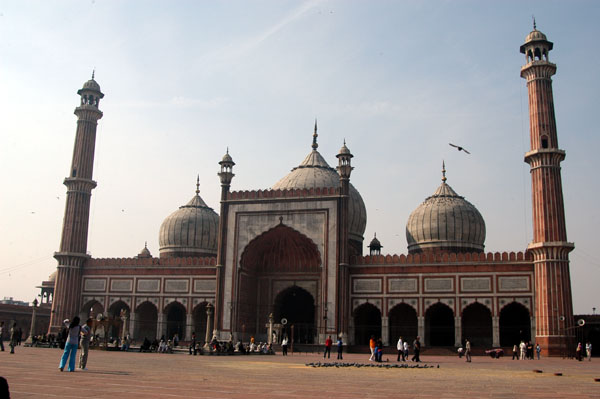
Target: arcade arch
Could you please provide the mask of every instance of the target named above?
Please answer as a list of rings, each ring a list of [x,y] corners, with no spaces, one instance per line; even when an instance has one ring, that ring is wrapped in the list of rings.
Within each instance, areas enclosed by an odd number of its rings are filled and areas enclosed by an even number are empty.
[[[454,346],[455,342],[455,323],[452,309],[445,304],[438,302],[427,309],[425,316],[425,346]]]
[[[499,322],[500,344],[502,346],[512,347],[513,345],[518,344],[522,341],[526,342],[531,340],[531,320],[529,310],[521,304],[516,302],[512,302],[504,306],[500,312]]]
[[[393,307],[389,312],[389,339],[392,346],[397,341],[400,336],[405,341],[412,343],[418,334],[418,319],[416,310],[411,306],[405,303],[400,303]]]
[[[492,317],[491,312],[488,307],[480,303],[476,302],[467,306],[462,313],[462,337],[461,342],[465,343],[465,339],[468,339],[473,347],[483,347],[487,348],[491,347],[493,342],[492,321]]]
[[[155,305],[148,301],[146,301],[137,306],[135,313],[135,320],[134,337],[139,340],[147,338],[151,341],[157,338],[157,325],[158,311]]]
[[[368,345],[370,338],[373,337],[377,339],[382,336],[381,323],[381,312],[377,307],[370,303],[364,303],[356,308],[353,313],[354,320],[355,338],[354,343],[357,345]]]
[[[172,339],[176,333],[181,341],[185,339],[186,321],[186,309],[181,303],[177,302],[172,302],[165,308],[166,320],[166,339]]]

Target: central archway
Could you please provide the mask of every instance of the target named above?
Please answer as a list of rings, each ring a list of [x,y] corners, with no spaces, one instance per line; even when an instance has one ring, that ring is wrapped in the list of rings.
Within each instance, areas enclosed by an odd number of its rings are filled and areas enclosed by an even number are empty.
[[[454,346],[455,342],[455,327],[453,311],[446,305],[440,302],[433,305],[427,309],[425,317],[425,342],[427,346]]]
[[[146,301],[138,306],[135,312],[135,321],[134,338],[141,340],[145,338],[151,341],[157,338],[157,318],[158,312],[156,307],[153,303]]]
[[[313,297],[309,292],[302,288],[297,286],[292,286],[279,293],[275,299],[274,304],[274,318],[276,322],[280,322],[283,318],[287,319],[287,324],[284,329],[283,334],[290,336],[291,332],[289,329],[294,325],[294,341],[298,343],[314,343],[317,332],[315,326],[315,302]]]
[[[234,330],[243,337],[249,335],[261,340],[266,338],[266,330],[265,326],[268,322],[268,316],[273,310],[276,323],[280,321],[284,312],[288,321],[287,330],[295,323],[295,342],[313,342],[317,336],[318,322],[315,311],[316,297],[296,286],[293,290],[286,289],[275,297],[273,280],[297,280],[300,275],[302,280],[319,281],[321,273],[321,256],[317,246],[310,238],[288,226],[281,223],[251,240],[245,248],[240,258],[240,266],[237,270],[237,284],[239,288],[235,305],[235,323]],[[304,305],[293,305],[300,300]]]

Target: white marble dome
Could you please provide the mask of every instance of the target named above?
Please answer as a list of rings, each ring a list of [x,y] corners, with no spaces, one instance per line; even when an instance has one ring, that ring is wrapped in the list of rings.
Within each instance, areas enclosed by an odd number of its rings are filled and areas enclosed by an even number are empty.
[[[476,207],[459,195],[447,184],[444,176],[441,184],[433,195],[429,197],[417,208],[410,214],[406,228],[406,234],[409,253],[430,252],[483,252],[486,232],[484,219]]]
[[[340,183],[339,181],[340,177],[336,170],[329,166],[325,160],[316,149],[316,143],[313,143],[313,149],[299,165],[291,170],[292,171],[272,186],[272,189],[303,189],[331,187],[339,187]],[[350,182],[349,219],[349,238],[362,243],[367,219],[365,204],[360,194]]]
[[[219,217],[213,209],[207,206],[199,195],[199,190],[196,190],[196,194],[187,204],[182,206],[166,218],[161,225],[159,235],[159,249],[160,257],[214,256],[217,254],[218,231]]]

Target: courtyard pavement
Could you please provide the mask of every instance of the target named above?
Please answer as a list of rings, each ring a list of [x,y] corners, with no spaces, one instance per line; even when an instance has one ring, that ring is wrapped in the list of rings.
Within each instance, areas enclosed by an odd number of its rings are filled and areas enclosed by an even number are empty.
[[[126,353],[95,350],[89,352],[88,371],[60,372],[57,368],[62,351],[57,349],[17,347],[14,355],[0,351],[0,375],[8,380],[12,398],[56,397],[69,398],[241,398],[249,399],[283,398],[437,398],[600,398],[600,367],[600,358],[595,358],[590,362],[556,358],[516,361],[506,358],[474,357],[471,364],[457,357],[423,356],[422,363],[435,367],[426,369],[306,367],[306,363],[324,362],[322,355],[304,354],[289,356],[190,356],[186,354]],[[356,354],[344,354],[344,361],[369,364],[368,355]],[[384,355],[384,364],[396,364],[394,356]],[[334,355],[327,362],[335,362]]]

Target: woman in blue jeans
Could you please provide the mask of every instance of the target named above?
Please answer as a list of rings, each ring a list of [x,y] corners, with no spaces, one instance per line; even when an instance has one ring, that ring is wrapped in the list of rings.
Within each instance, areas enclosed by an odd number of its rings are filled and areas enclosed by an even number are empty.
[[[69,360],[68,371],[73,372],[75,369],[76,354],[79,343],[79,338],[81,331],[80,322],[80,318],[75,316],[69,326],[67,339],[66,340],[65,347],[59,366],[60,371],[63,371],[68,359]]]

